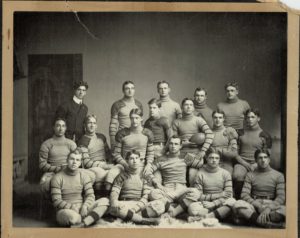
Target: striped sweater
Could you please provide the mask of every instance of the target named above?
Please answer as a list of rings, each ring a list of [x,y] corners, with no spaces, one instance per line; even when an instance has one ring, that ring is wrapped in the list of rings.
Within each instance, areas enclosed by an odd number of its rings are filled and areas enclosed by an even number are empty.
[[[224,203],[226,199],[231,198],[233,193],[232,190],[232,179],[230,173],[224,169],[219,167],[215,169],[211,169],[205,164],[199,171],[196,177],[193,187],[197,188],[200,192],[200,196],[199,201],[210,201],[214,203],[216,208],[220,206]]]
[[[53,205],[57,210],[64,209],[72,209],[72,204],[81,204],[87,206],[88,208],[92,206],[95,200],[94,192],[92,186],[92,182],[89,176],[80,169],[76,171],[71,171],[67,168],[56,174],[55,174],[51,181],[51,194]]]
[[[69,154],[76,149],[77,146],[76,146],[75,142],[71,140],[64,137],[58,137],[54,135],[53,137],[43,142],[40,148],[39,155],[39,167],[42,172],[55,172],[55,173],[59,172],[62,168],[62,166],[65,166],[67,162],[66,161]]]
[[[279,205],[283,205],[285,202],[285,180],[283,174],[269,167],[265,169],[260,169],[258,168],[252,172],[248,172],[245,179],[241,195],[241,199],[246,201],[252,204],[255,200],[255,198],[264,197],[270,200],[272,200]]]

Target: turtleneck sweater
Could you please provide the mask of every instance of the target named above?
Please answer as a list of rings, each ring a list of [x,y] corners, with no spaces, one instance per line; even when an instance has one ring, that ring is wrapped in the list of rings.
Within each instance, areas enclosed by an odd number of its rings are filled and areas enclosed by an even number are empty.
[[[261,129],[259,125],[258,124],[252,128],[248,127],[244,130],[244,134],[240,136],[238,141],[240,153],[239,153],[242,158],[248,162],[253,163],[255,159],[254,158],[254,154],[257,149],[267,148],[271,148],[272,144],[272,141],[270,135],[269,135]]]
[[[121,129],[125,128],[130,127],[131,124],[129,114],[132,109],[139,108],[142,112],[143,110],[142,103],[136,99],[132,98],[129,99],[125,97],[113,103],[112,107],[111,108],[111,119],[109,129],[109,133],[110,137],[115,137],[116,133]]]
[[[192,114],[188,115],[183,113],[183,117],[180,119],[176,119],[173,123],[172,127],[173,129],[174,135],[178,135],[182,140],[189,140],[193,135],[197,133],[202,132],[205,134],[205,138],[204,143],[201,148],[202,152],[203,150],[205,153],[212,143],[214,136],[211,130],[205,121],[205,120],[200,117],[195,116]]]
[[[165,117],[155,118],[151,117],[145,122],[144,127],[152,131],[154,138],[154,143],[161,143],[165,144],[170,136],[171,136],[172,132],[171,126],[167,118]]]
[[[161,103],[161,116],[162,116],[166,117],[171,125],[176,118],[181,118],[182,114],[181,108],[179,104],[171,99],[170,97],[162,97],[159,99]]]
[[[150,187],[147,182],[142,176],[142,174],[140,168],[138,169],[134,169],[129,167],[129,171],[124,171],[119,174],[114,181],[110,196],[110,200],[113,201],[125,199],[128,200],[137,200],[139,201],[137,205],[141,208],[143,208],[146,204],[148,200],[148,196],[150,192]]]
[[[213,123],[212,116],[213,111],[206,103],[206,101],[199,103],[195,101],[194,100],[194,105],[195,109],[194,114],[197,116],[201,116],[206,122],[211,129],[213,127]]]
[[[245,179],[241,195],[241,199],[246,201],[252,204],[255,200],[255,198],[259,200],[259,197],[267,199],[272,200],[279,205],[284,205],[285,201],[285,180],[283,174],[279,172],[268,166],[266,169],[257,168],[252,172],[248,172]]]
[[[51,193],[52,201],[54,206],[57,210],[64,209],[72,209],[72,204],[80,204],[88,206],[86,207],[91,207],[95,200],[94,192],[92,186],[92,182],[88,174],[86,174],[83,170],[79,169],[75,171],[70,170],[68,167],[54,175],[51,181]]]
[[[57,173],[61,170],[61,166],[66,165],[67,161],[66,161],[69,154],[76,149],[77,146],[76,146],[75,142],[62,136],[63,137],[58,137],[54,135],[53,137],[43,142],[40,148],[39,155],[39,168],[40,168],[42,172],[53,172]]]
[[[224,125],[227,127],[232,127],[237,130],[242,129],[243,129],[244,114],[250,107],[247,101],[239,99],[240,98],[236,98],[232,100],[227,99],[225,102],[221,102],[217,105],[217,109],[220,110],[224,111],[225,115],[225,120]]]
[[[232,181],[230,173],[224,169],[219,167],[215,168],[210,168],[207,164],[200,168],[195,180],[193,187],[197,188],[201,193],[199,201],[210,201],[215,203],[215,207],[218,207],[223,204],[226,199],[232,197]]]

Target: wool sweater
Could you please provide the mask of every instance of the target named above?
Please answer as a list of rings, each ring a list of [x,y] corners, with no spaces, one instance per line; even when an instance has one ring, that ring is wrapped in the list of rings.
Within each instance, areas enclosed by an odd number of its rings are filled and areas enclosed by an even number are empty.
[[[146,128],[152,131],[154,137],[153,142],[156,143],[166,143],[169,137],[171,137],[172,133],[172,129],[168,120],[166,117],[161,117],[157,119],[150,117],[151,118],[147,119],[144,125],[144,128]]]
[[[123,98],[113,103],[113,104],[111,108],[111,119],[109,129],[109,136],[114,137],[119,130],[125,128],[130,127],[131,123],[129,115],[130,111],[133,109],[139,108],[142,112],[143,110],[142,103],[136,99],[131,99],[133,100],[129,101],[124,98]]]
[[[265,132],[258,125],[251,128],[246,128],[240,136],[238,140],[240,155],[242,158],[248,162],[252,163],[255,159],[254,158],[254,154],[257,149],[267,148],[271,148],[272,146],[272,140],[269,134]]]
[[[197,188],[201,193],[199,201],[209,201],[214,202],[216,207],[218,207],[223,204],[226,199],[232,197],[232,179],[230,173],[224,169],[219,167],[212,169],[205,164],[199,171],[196,177],[193,187]]]
[[[255,200],[255,198],[264,197],[267,199],[272,200],[279,205],[283,205],[285,202],[285,180],[283,174],[275,170],[270,167],[265,168],[267,169],[256,168],[253,172],[248,172],[245,179],[241,195],[241,199],[246,201],[252,204]]]
[[[202,151],[206,152],[207,150],[210,146],[213,140],[214,135],[213,134],[211,130],[205,121],[201,117],[197,117],[193,115],[187,115],[183,114],[183,116],[181,119],[177,119],[174,121],[172,126],[174,135],[178,135],[182,140],[188,140],[195,134],[201,132],[205,133],[205,139],[204,143],[201,148]]]
[[[195,109],[194,114],[197,116],[201,116],[206,122],[210,128],[213,128],[213,124],[212,115],[213,111],[206,103],[206,101],[202,102],[203,103],[198,103],[195,101],[194,100],[194,105]]]
[[[181,108],[179,104],[171,99],[170,97],[164,97],[159,99],[161,103],[161,115],[167,118],[170,124],[174,123],[172,122],[177,118],[181,118],[182,114]]]
[[[64,118],[66,119],[66,123],[67,129],[65,135],[66,137],[70,139],[75,139],[73,140],[78,141],[84,133],[84,122],[85,118],[87,115],[88,111],[88,107],[84,104],[79,104],[77,103],[72,99],[68,101],[59,106],[56,112],[56,118]]]
[[[92,135],[85,134],[83,137],[82,136],[78,143],[78,148],[82,146],[88,149],[88,156],[86,156],[83,160],[83,164],[85,168],[97,167],[101,167],[109,160],[111,156],[111,152],[106,140],[106,138],[103,134],[97,133],[96,133]]]
[[[70,153],[71,152],[75,150],[77,146],[76,146],[75,142],[71,140],[64,137],[58,137],[54,135],[53,137],[43,142],[40,148],[39,155],[39,167],[42,172],[53,172],[57,173],[61,170],[62,166],[65,166],[67,162],[67,158]]]
[[[247,101],[237,98],[233,100],[228,100],[224,102],[220,102],[217,106],[217,109],[225,112],[225,119],[226,117],[224,124],[226,127],[232,127],[237,130],[242,129],[244,128],[243,124],[244,120],[244,114],[250,107]]]
[[[212,132],[213,130],[214,138],[211,146],[216,149],[219,149],[222,153],[223,155],[231,157],[230,155],[236,155],[238,147],[237,144],[238,135],[236,131],[232,127],[228,127],[223,126],[219,127],[213,127]]]
[[[92,182],[90,178],[83,170],[79,169],[75,171],[71,171],[71,170],[67,168],[54,175],[51,181],[51,194],[53,205],[57,210],[64,209],[72,209],[72,204],[81,204],[87,206],[88,208],[92,206],[95,200],[94,192],[92,186]]]
[[[141,159],[145,159],[147,163],[152,163],[154,159],[153,140],[153,135],[151,131],[145,128],[141,130],[136,130],[129,128],[124,128],[117,133],[116,138],[116,144],[115,149],[113,153],[113,155],[115,162],[121,164],[126,163],[125,161],[125,157],[127,153],[133,150],[140,152],[140,155]]]

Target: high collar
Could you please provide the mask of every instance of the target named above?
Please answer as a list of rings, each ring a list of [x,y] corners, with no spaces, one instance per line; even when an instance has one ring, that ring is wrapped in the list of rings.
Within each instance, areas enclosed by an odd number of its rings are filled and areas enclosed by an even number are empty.
[[[127,172],[132,175],[135,175],[140,173],[140,168],[135,169],[128,167],[128,171]]]
[[[247,126],[247,129],[253,131],[257,131],[262,129],[260,128],[259,124],[258,124],[253,127],[251,127]]]
[[[211,168],[206,164],[203,166],[206,171],[210,173],[214,173],[218,171],[220,167],[212,168]]]
[[[73,101],[77,104],[79,104],[79,105],[83,103],[83,101],[82,100],[78,98],[74,95],[73,97]]]
[[[65,136],[57,137],[59,136],[53,135],[52,139],[53,137],[53,139],[58,141],[61,140],[65,140]]]
[[[125,96],[121,99],[125,102],[130,103],[134,103],[135,101],[134,97],[125,97]]]
[[[170,96],[165,96],[167,97],[160,97],[160,101],[163,102],[167,102],[171,100]]]
[[[187,114],[183,113],[182,115],[182,119],[185,120],[191,120],[194,116],[194,114]]]
[[[271,170],[270,164],[269,166],[265,168],[261,168],[257,167],[257,171],[262,172],[267,172]]]
[[[144,128],[141,126],[140,126],[137,128],[130,127],[130,131],[133,133],[141,133],[142,132]]]
[[[240,99],[237,97],[233,99],[229,99],[225,100],[228,102],[226,103],[235,103]]]
[[[65,171],[65,173],[71,176],[74,176],[79,173],[79,169],[75,170],[76,171],[70,170],[67,166],[64,171]]]
[[[225,129],[225,126],[224,125],[217,127],[214,125],[213,127],[213,131],[219,132]]]
[[[194,107],[197,109],[203,109],[207,107],[207,105],[206,101],[204,101],[200,103],[198,103],[195,99],[194,102]]]

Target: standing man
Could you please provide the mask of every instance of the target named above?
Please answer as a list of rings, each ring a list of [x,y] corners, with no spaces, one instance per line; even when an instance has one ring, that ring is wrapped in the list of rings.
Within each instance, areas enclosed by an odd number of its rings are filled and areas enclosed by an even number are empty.
[[[61,118],[65,118],[66,120],[67,131],[66,132],[66,137],[75,141],[76,142],[79,140],[84,133],[84,120],[88,112],[88,108],[83,102],[83,98],[85,97],[87,89],[88,89],[88,85],[85,81],[74,82],[74,95],[72,99],[66,102],[59,106],[56,112],[56,118],[60,117]]]
[[[241,199],[234,204],[233,209],[237,219],[241,218],[246,220],[252,224],[270,228],[284,228],[283,222],[285,221],[285,184],[284,175],[270,167],[270,151],[267,149],[256,149],[254,156],[258,167],[253,171],[247,173],[244,184],[241,196]]]
[[[230,126],[237,130],[242,130],[244,127],[243,123],[244,119],[244,115],[245,113],[250,107],[247,101],[239,99],[238,96],[239,91],[238,84],[234,82],[233,82],[225,84],[225,89],[227,98],[225,102],[221,102],[217,105],[217,109],[225,112],[225,119],[226,117],[225,123],[224,123],[226,127]]]
[[[172,125],[173,121],[178,118],[182,118],[182,114],[181,109],[179,104],[171,99],[169,94],[171,90],[169,86],[169,83],[165,81],[161,81],[157,83],[157,88],[159,96],[159,100],[161,101],[161,107],[162,115],[168,118],[170,124]]]
[[[213,122],[213,126],[212,130],[214,135],[214,138],[211,147],[219,151],[221,155],[220,166],[221,167],[225,169],[232,175],[233,171],[233,163],[236,158],[238,155],[238,147],[237,143],[238,135],[235,129],[231,127],[224,127],[225,113],[222,111],[217,110],[212,113]]]
[[[196,88],[194,94],[194,105],[195,109],[194,114],[197,116],[201,116],[207,123],[210,128],[214,127],[213,126],[213,121],[211,116],[213,112],[213,111],[207,104],[207,90],[204,88]]]
[[[194,104],[192,99],[186,98],[182,102],[182,108],[183,114],[181,119],[177,119],[174,121],[172,126],[174,135],[178,135],[182,141],[182,146],[181,155],[185,156],[188,154],[192,154],[200,159],[204,159],[204,157],[213,140],[214,136],[211,130],[205,121],[202,117],[198,117],[194,115]],[[193,168],[189,168],[189,183],[192,184],[197,172],[199,172]],[[195,136],[199,135],[199,133],[205,134],[204,135],[203,141],[197,141],[197,142],[193,140]]]
[[[53,129],[55,134],[50,138],[43,142],[40,148],[39,155],[39,166],[40,170],[44,173],[40,181],[41,189],[46,195],[50,190],[50,181],[54,174],[59,172],[65,167],[67,163],[67,159],[69,154],[77,148],[75,142],[69,139],[65,138],[66,124],[65,120],[61,118],[57,118],[54,122]]]
[[[131,126],[129,114],[132,109],[134,109],[139,108],[143,113],[143,108],[141,102],[134,98],[135,92],[135,86],[133,82],[131,81],[125,81],[122,86],[122,90],[124,95],[123,98],[113,103],[112,107],[111,108],[111,119],[109,128],[109,132],[111,145],[111,148],[113,151],[116,143],[115,141],[115,137],[118,131],[124,128],[127,128]]]

